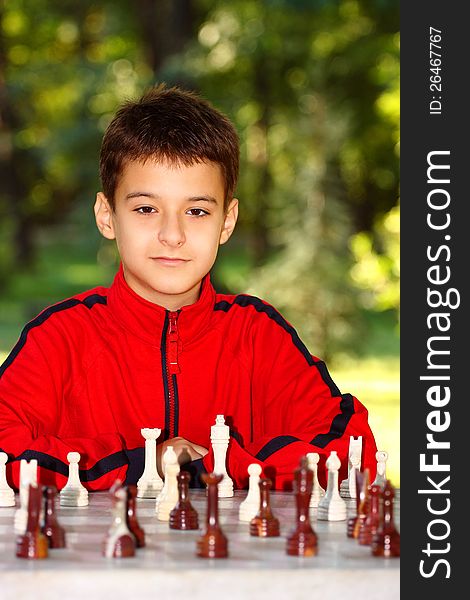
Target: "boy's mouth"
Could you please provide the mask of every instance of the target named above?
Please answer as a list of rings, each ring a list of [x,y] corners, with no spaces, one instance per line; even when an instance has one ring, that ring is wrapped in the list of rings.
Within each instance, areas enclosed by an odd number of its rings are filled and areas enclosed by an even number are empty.
[[[179,266],[189,262],[189,260],[175,257],[163,256],[159,256],[157,257],[151,257],[153,258],[151,259],[159,264],[167,266]]]

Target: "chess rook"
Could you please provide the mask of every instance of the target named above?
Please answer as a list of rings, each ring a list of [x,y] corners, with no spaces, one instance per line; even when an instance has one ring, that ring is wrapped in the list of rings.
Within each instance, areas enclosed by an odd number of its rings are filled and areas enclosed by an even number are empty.
[[[40,515],[42,507],[42,486],[30,484],[28,492],[27,524],[25,533],[18,536],[16,542],[16,555],[18,558],[31,559],[42,559],[48,557],[48,542],[45,535],[40,530]]]
[[[328,471],[327,489],[324,497],[320,500],[318,508],[317,517],[320,520],[338,521],[346,519],[346,503],[340,496],[338,486],[338,473],[341,463],[336,451],[331,451],[326,463]]]
[[[211,426],[211,442],[214,458],[214,473],[223,475],[223,478],[219,487],[218,493],[219,497],[231,497],[234,495],[233,488],[233,481],[229,476],[226,469],[226,456],[228,448],[230,433],[229,427],[225,423],[225,419],[223,415],[217,415],[215,425]]]
[[[14,520],[14,530],[17,535],[21,535],[25,533],[27,525],[28,513],[28,509],[29,485],[37,485],[37,460],[33,459],[29,462],[25,459],[21,459],[20,464],[20,486],[19,491],[20,507],[16,510]]]
[[[260,506],[260,490],[259,485],[260,475],[262,471],[262,467],[257,463],[253,463],[248,466],[249,482],[249,486],[247,496],[241,503],[239,507],[239,520],[249,522],[256,516]]]
[[[67,459],[69,463],[69,474],[67,482],[60,492],[59,496],[60,500],[60,506],[69,507],[84,507],[89,505],[88,492],[81,482],[79,476],[79,462],[81,457],[78,452],[69,452],[67,455]]]
[[[15,498],[15,494],[13,489],[9,485],[7,481],[6,472],[6,464],[8,461],[8,455],[4,452],[0,452],[0,507],[11,507],[16,505]]]
[[[209,474],[202,474],[201,478],[207,486],[207,502],[206,525],[205,531],[197,541],[197,556],[203,558],[226,558],[228,555],[228,541],[219,525],[218,514],[218,486],[224,475],[213,473]]]
[[[198,514],[192,505],[189,499],[189,484],[191,476],[187,471],[182,471],[177,474],[178,490],[178,500],[176,506],[171,510],[169,518],[169,526],[171,529],[182,530],[194,530],[199,528],[198,519]]]
[[[62,548],[66,547],[65,534],[64,528],[58,523],[56,511],[56,503],[57,489],[53,486],[48,486],[44,488],[44,502],[45,506],[44,511],[44,522],[41,528],[42,533],[45,535],[48,542],[49,548]]]
[[[311,525],[309,515],[309,508],[310,498],[313,487],[313,472],[308,466],[308,459],[305,457],[301,458],[299,467],[294,474],[294,490],[296,505],[296,527],[287,538],[286,551],[288,555],[301,556],[313,556],[317,554],[318,541],[317,536]]]
[[[273,515],[270,504],[270,489],[272,486],[272,481],[268,478],[260,478],[259,482],[260,494],[260,504],[259,509],[255,517],[250,522],[250,527],[249,531],[251,536],[266,537],[276,537],[280,535],[280,531],[279,520]]]
[[[312,470],[313,474],[313,486],[309,504],[310,508],[317,508],[321,498],[325,495],[325,491],[320,484],[318,477],[318,465],[320,457],[318,453],[313,452],[311,453],[307,453],[306,455],[308,463],[308,467]]]
[[[159,493],[163,487],[163,481],[159,474],[157,469],[156,448],[156,441],[161,433],[161,429],[157,428],[141,428],[141,434],[145,440],[145,447],[144,470],[142,475],[137,482],[137,497],[142,498],[157,498]]]

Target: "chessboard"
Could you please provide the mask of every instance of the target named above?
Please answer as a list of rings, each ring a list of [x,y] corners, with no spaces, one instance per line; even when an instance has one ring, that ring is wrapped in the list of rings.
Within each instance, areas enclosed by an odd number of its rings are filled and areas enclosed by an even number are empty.
[[[211,559],[198,557],[196,553],[197,542],[204,530],[207,507],[207,491],[202,489],[191,489],[190,499],[199,516],[199,530],[171,530],[168,521],[159,520],[155,512],[155,499],[137,498],[136,512],[140,526],[145,532],[145,547],[137,548],[134,556],[125,558],[108,558],[103,555],[103,542],[111,525],[113,500],[109,492],[90,492],[88,506],[57,506],[57,517],[66,533],[66,548],[49,549],[48,558],[40,560],[24,560],[16,556],[15,512],[20,502],[16,493],[16,507],[3,507],[0,512],[0,595],[1,599],[89,600],[111,598],[139,599],[172,598],[202,600],[226,598],[263,599],[286,598],[334,600],[351,596],[369,599],[396,600],[400,597],[399,558],[372,557],[370,546],[360,546],[357,540],[347,537],[347,522],[316,519],[316,508],[310,511],[311,524],[318,537],[318,553],[314,556],[289,556],[286,552],[286,538],[295,526],[296,514],[295,495],[291,492],[271,491],[271,507],[280,524],[280,536],[263,538],[250,536],[249,523],[239,520],[239,505],[246,497],[246,491],[235,490],[233,497],[218,498],[218,521],[228,541],[228,557]],[[399,531],[399,490],[395,491],[394,524]],[[348,515],[353,509],[354,500],[347,499]]]

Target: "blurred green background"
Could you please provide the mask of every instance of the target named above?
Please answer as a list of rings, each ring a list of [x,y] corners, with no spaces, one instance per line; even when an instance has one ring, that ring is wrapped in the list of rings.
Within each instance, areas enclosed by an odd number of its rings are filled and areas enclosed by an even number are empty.
[[[93,2],[89,0],[0,0],[0,360],[8,354],[25,323],[47,305],[96,285],[110,283],[119,262],[114,246],[98,236],[91,208],[99,186],[98,159],[102,133],[120,102],[139,95],[149,86],[162,81],[198,91],[232,119],[241,137],[241,175],[237,191],[242,215],[230,243],[222,247],[213,276],[220,291],[253,293],[274,304],[296,329],[313,354],[326,360],[333,377],[342,391],[354,393],[367,407],[379,449],[388,451],[387,475],[399,486],[399,6],[395,0],[160,0]]]

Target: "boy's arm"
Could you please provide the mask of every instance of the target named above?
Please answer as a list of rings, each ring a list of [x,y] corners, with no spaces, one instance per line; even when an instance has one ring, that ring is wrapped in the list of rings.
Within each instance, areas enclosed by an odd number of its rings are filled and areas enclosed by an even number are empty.
[[[292,327],[273,308],[270,316],[261,314],[258,320],[261,324],[250,338],[252,373],[252,440],[245,440],[243,447],[235,438],[231,438],[227,459],[227,467],[238,486],[244,487],[248,481],[247,468],[251,461],[262,464],[264,474],[273,479],[275,489],[283,489],[291,485],[294,470],[299,466],[300,457],[310,452],[320,453],[319,478],[322,484],[326,486],[326,475],[325,462],[332,450],[336,450],[341,461],[340,480],[347,477],[347,465],[350,436],[362,436],[362,469],[369,468],[371,480],[375,477],[376,464],[375,455],[377,449],[374,437],[368,423],[368,411],[352,394],[342,394],[331,378],[324,363],[310,354]],[[203,459],[207,469],[211,469],[212,453]]]
[[[96,436],[85,434],[79,437],[59,438],[53,433],[60,421],[67,418],[61,401],[67,369],[58,368],[50,356],[48,361],[32,330],[18,353],[15,348],[0,369],[0,449],[9,455],[10,460],[7,466],[7,475],[11,485],[18,488],[20,459],[38,459],[39,481],[44,484],[55,485],[60,490],[68,480],[68,467],[67,454],[71,451],[80,452],[80,475],[84,484],[89,490],[108,489],[117,478],[125,480],[128,468],[132,468],[133,452],[126,451],[119,435],[115,433]]]

